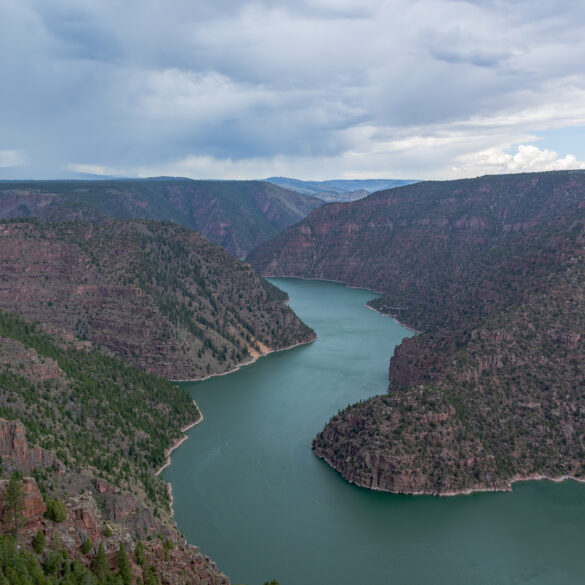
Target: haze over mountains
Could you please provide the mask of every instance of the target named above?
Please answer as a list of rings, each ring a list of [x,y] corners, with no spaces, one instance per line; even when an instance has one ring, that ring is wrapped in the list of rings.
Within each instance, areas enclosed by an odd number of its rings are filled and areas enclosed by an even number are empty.
[[[280,186],[284,188],[304,194],[314,196],[328,202],[337,201],[351,201],[360,199],[376,191],[418,182],[413,180],[381,179],[306,181],[291,178],[281,177],[272,177],[264,180]]]
[[[314,442],[315,451],[355,484],[396,492],[448,493],[480,489],[507,489],[513,479],[541,475],[582,477],[585,463],[585,396],[581,393],[585,382],[584,303],[581,291],[585,285],[583,237],[585,226],[585,171],[570,171],[483,177],[470,180],[420,183],[377,193],[354,203],[328,204],[250,253],[249,260],[262,274],[324,278],[372,288],[385,294],[370,305],[425,333],[403,342],[391,361],[389,394],[354,406],[335,416]]]

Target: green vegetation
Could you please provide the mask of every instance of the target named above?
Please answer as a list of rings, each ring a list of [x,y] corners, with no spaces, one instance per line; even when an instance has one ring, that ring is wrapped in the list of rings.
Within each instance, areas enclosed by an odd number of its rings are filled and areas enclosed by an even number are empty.
[[[44,551],[46,539],[44,534],[42,530],[38,530],[33,539],[32,544],[33,551],[40,555]]]
[[[66,517],[66,510],[65,505],[61,502],[57,500],[46,500],[46,510],[45,517],[54,522],[59,523],[64,521]]]
[[[9,241],[9,246],[0,245],[0,261],[5,267],[5,290],[19,291],[36,300],[25,303],[16,302],[17,294],[0,294],[0,306],[70,335],[140,368],[171,379],[197,379],[209,374],[227,372],[246,360],[262,345],[278,349],[311,339],[314,335],[282,301],[286,295],[255,275],[252,269],[194,232],[170,223],[145,222],[115,222],[98,226],[80,223],[40,224],[11,224],[0,236],[0,242]]]
[[[101,222],[111,219],[141,219],[170,221],[201,232],[211,241],[223,247],[236,257],[242,257],[255,246],[305,217],[311,210],[322,204],[320,200],[281,188],[273,184],[256,181],[195,181],[187,179],[162,179],[85,181],[29,181],[0,184],[0,218],[32,216],[51,221],[78,219]]]
[[[50,551],[44,559],[36,552],[27,552],[17,547],[15,540],[10,537],[0,536],[0,585],[129,585],[129,565],[125,565],[123,570],[110,570],[103,546],[99,549],[94,560],[91,570],[85,567],[77,560],[71,560],[65,551]]]
[[[87,537],[83,541],[81,549],[81,553],[85,555],[89,553],[90,552],[92,548],[92,544],[91,540]]]
[[[165,450],[179,434],[180,427],[198,418],[199,413],[189,396],[174,384],[127,365],[117,359],[97,352],[73,349],[56,342],[34,325],[14,315],[0,311],[0,336],[4,338],[0,364],[0,416],[10,419],[19,419],[27,426],[28,440],[53,452],[66,464],[92,468],[116,485],[132,489],[140,485],[146,497],[156,505],[168,506],[168,495],[164,483],[154,476],[154,472],[165,460]],[[32,365],[52,360],[59,369],[53,378],[41,380],[33,375],[30,367],[22,369],[14,362],[13,355],[20,355],[19,360],[27,358]],[[55,477],[39,470],[36,476],[43,490],[49,488]],[[33,354],[26,354],[26,349],[33,350]]]
[[[365,232],[342,253],[365,262],[353,276],[324,274],[366,286],[377,279],[376,288],[388,291],[371,305],[424,332],[397,346],[391,362],[389,394],[350,407],[333,418],[312,443],[317,454],[331,462],[344,476],[360,485],[393,491],[441,493],[473,489],[507,489],[516,476],[585,477],[585,458],[585,299],[582,292],[585,287],[585,172],[578,171],[512,175],[447,182],[426,182],[375,195],[339,212],[334,228],[328,225],[327,242],[318,242],[324,253],[336,249],[330,237],[343,233],[348,220]],[[321,257],[310,266],[321,270],[328,259]],[[395,229],[383,231],[381,227],[391,221]],[[373,237],[378,238],[378,249],[372,246]]]
[[[125,545],[121,543],[118,551],[117,558],[117,565],[119,578],[122,584],[123,585],[131,585],[132,578],[131,573],[130,565],[126,551]]]
[[[18,532],[22,517],[24,502],[24,494],[22,488],[22,476],[19,472],[15,472],[9,480],[5,494],[5,508],[8,514],[13,535],[15,539],[18,538]]]

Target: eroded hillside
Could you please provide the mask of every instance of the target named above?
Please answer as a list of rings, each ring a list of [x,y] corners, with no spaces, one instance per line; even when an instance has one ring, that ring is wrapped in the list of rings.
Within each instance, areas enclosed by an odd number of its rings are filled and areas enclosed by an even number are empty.
[[[315,336],[282,301],[282,293],[255,274],[251,268],[209,242],[199,234],[173,224],[154,222],[113,222],[97,225],[76,222],[52,224],[31,222],[0,224],[0,308],[42,322],[46,330],[117,356],[146,371],[174,379],[195,379],[227,371],[268,351],[311,340]]]
[[[585,173],[578,171],[478,178],[473,180],[421,183],[377,194],[356,203],[326,206],[255,251],[249,259],[266,274],[293,275],[333,279],[382,291],[385,295],[370,304],[425,333],[402,342],[391,361],[389,394],[350,407],[335,416],[313,442],[314,450],[352,482],[371,488],[398,492],[443,494],[488,489],[508,489],[515,479],[534,477],[582,477],[584,472],[585,353],[582,291],[585,285]]]

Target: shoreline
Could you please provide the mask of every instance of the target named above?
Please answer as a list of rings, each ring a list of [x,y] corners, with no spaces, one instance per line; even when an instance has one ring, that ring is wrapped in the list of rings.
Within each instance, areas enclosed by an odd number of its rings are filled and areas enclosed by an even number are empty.
[[[440,493],[428,491],[415,491],[411,492],[391,491],[375,487],[363,485],[347,478],[332,463],[326,456],[318,454],[312,449],[316,457],[322,460],[341,476],[343,480],[354,486],[372,491],[394,495],[419,496],[447,497],[468,496],[481,493],[501,493],[512,492],[514,483],[534,481],[550,481],[556,483],[560,483],[571,480],[580,483],[585,484],[585,478],[580,478],[569,475],[551,476],[535,473],[524,476],[517,475],[507,481],[500,487],[486,487],[470,488],[459,490],[454,490]]]
[[[370,292],[381,295],[386,294],[382,291],[378,291],[362,286],[354,286],[342,281],[338,280],[324,278],[312,277],[273,275],[268,275],[262,274],[261,276],[264,278],[286,278],[303,280],[310,281],[321,281],[333,283],[342,285],[348,288],[362,290]]]
[[[237,372],[241,368],[253,364],[259,359],[274,353],[288,350],[303,345],[307,345],[313,342],[319,337],[316,333],[313,338],[307,341],[302,341],[284,348],[274,349],[252,358],[250,361],[239,364],[233,369],[222,373],[212,374],[204,378],[184,380],[171,380],[171,382],[200,382],[218,376],[223,376]],[[199,418],[192,422],[180,428],[183,436],[175,440],[171,446],[165,451],[166,459],[163,465],[155,472],[155,476],[159,477],[162,472],[172,463],[171,457],[172,453],[182,445],[189,437],[185,433],[196,426],[204,420],[204,416],[202,411],[194,400],[193,401],[199,412]],[[169,496],[171,516],[174,517],[174,498],[171,483],[167,481],[167,491]]]
[[[283,348],[275,349],[271,349],[270,351],[260,354],[248,361],[240,363],[230,370],[223,372],[211,374],[202,378],[169,380],[174,383],[197,382],[201,382],[216,377],[232,374],[238,371],[242,368],[253,364],[258,360],[271,354],[289,350],[303,345],[307,345],[314,342],[318,337],[317,333],[313,338],[307,341],[302,341]]]
[[[200,416],[194,421],[180,428],[181,433],[183,433],[183,436],[175,440],[170,447],[165,450],[166,459],[162,466],[155,472],[155,476],[159,476],[171,463],[171,454],[189,438],[185,433],[196,426],[204,420],[204,415],[194,399],[193,403],[197,408]]]
[[[166,459],[163,465],[155,472],[155,476],[159,477],[162,472],[171,464],[171,454],[189,438],[187,434],[183,434],[183,436],[175,440],[169,448],[165,450]],[[180,432],[185,433],[199,424],[204,420],[204,417],[202,411],[194,400],[193,401],[199,412],[199,416],[196,420],[181,427]],[[174,517],[174,498],[172,490],[172,486],[170,482],[166,481],[167,491],[169,498],[169,504],[171,515],[171,517]]]
[[[382,312],[366,303],[365,302],[365,306],[369,309],[379,314],[379,315],[393,319],[397,324],[415,334],[419,335],[423,333],[423,331],[419,331],[413,328],[402,322],[394,315]]]
[[[321,281],[339,284],[351,289],[362,290],[379,295],[384,295],[384,291],[378,291],[367,287],[351,285],[339,280],[328,279],[324,278],[293,276],[287,276],[265,275],[263,273],[262,278],[286,278],[303,280],[308,281]],[[364,304],[368,309],[370,309],[383,316],[391,318],[402,327],[416,334],[421,334],[425,332],[416,330],[398,319],[396,315],[385,313],[376,309],[368,304],[369,301]]]

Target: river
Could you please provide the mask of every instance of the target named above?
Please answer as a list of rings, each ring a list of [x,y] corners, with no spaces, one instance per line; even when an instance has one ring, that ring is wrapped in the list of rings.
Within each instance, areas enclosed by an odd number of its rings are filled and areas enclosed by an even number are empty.
[[[329,282],[292,279],[270,279],[289,294],[292,309],[319,334],[315,343],[265,357],[233,374],[184,385],[199,405],[206,419],[188,433],[190,438],[173,455],[173,461],[162,477],[172,483],[177,521],[188,541],[201,547],[236,584],[259,585],[273,578],[285,585],[571,585],[585,582],[585,485],[573,483],[529,482],[516,485],[512,493],[487,493],[447,498],[382,494],[350,485],[311,452],[310,441],[336,411],[353,402],[387,391],[389,358],[395,345],[411,332],[364,306],[374,293]]]

